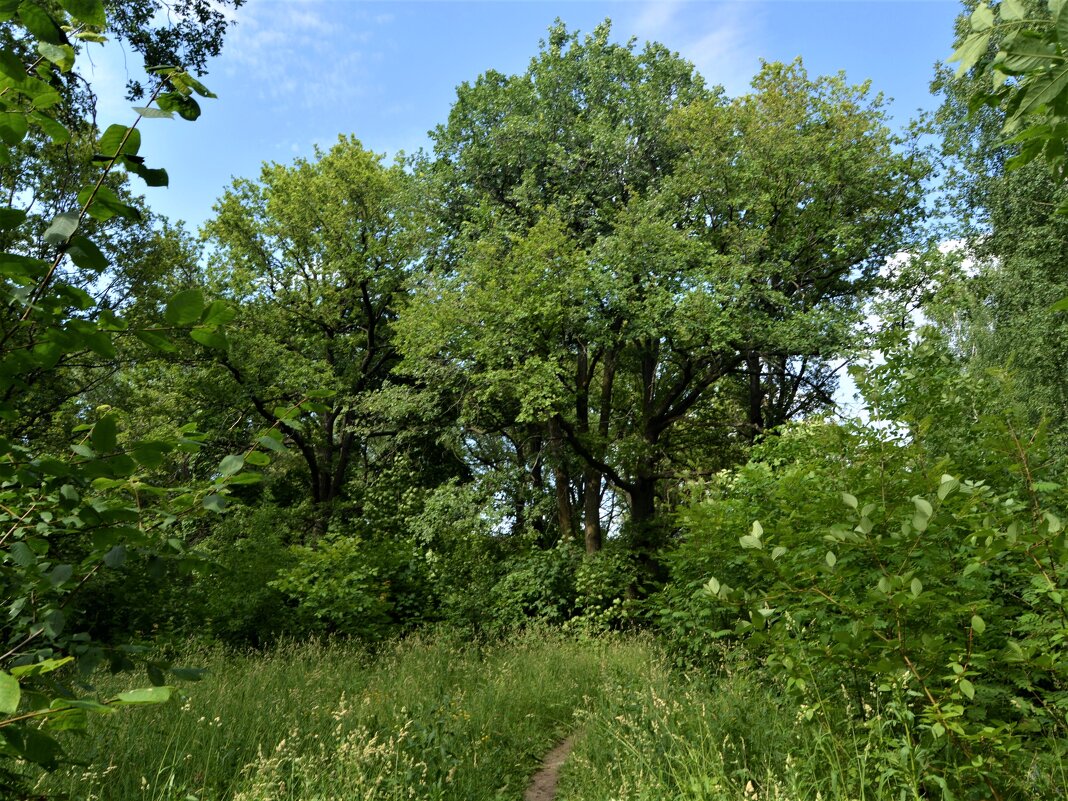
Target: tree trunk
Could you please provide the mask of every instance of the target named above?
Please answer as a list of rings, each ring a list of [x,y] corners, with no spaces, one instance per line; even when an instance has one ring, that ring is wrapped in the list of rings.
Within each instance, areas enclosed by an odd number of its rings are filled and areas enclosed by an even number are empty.
[[[765,426],[763,410],[764,392],[761,382],[761,362],[759,354],[751,353],[746,358],[746,368],[748,376],[748,436],[751,441],[755,440],[764,430]]]
[[[570,492],[570,477],[567,471],[564,459],[564,450],[562,444],[562,436],[558,419],[554,417],[549,420],[550,448],[552,459],[553,480],[555,487],[555,494],[559,529],[561,542],[575,538],[574,514]]]
[[[602,533],[600,515],[602,480],[601,473],[592,467],[587,467],[583,472],[584,486],[584,531],[586,553],[591,554],[598,552],[602,547]]]

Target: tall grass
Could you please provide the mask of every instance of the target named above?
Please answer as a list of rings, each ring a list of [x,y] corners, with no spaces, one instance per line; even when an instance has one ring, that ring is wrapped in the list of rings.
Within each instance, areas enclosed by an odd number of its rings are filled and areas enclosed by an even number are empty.
[[[84,801],[500,801],[517,801],[544,754],[565,734],[578,732],[577,744],[565,766],[557,801],[910,801],[941,796],[936,787],[924,786],[918,766],[925,755],[907,747],[907,703],[880,709],[852,709],[849,696],[815,698],[805,706],[781,694],[758,666],[740,662],[742,652],[725,652],[717,676],[674,671],[652,642],[639,638],[577,639],[542,630],[487,647],[444,637],[410,638],[372,657],[351,645],[332,643],[287,644],[265,654],[229,655],[219,650],[190,650],[183,661],[208,667],[209,675],[176,703],[150,709],[128,709],[94,722],[89,736],[69,739],[70,753],[90,766],[67,769],[40,781],[38,792],[57,798]],[[1011,799],[1064,798],[1066,763],[1055,755],[1064,744],[1053,744],[1021,772]]]
[[[61,798],[109,801],[222,801],[310,801],[374,799],[517,799],[545,750],[575,726],[574,711],[602,704],[607,676],[638,675],[652,657],[649,645],[638,641],[573,639],[538,631],[485,649],[446,638],[408,640],[394,645],[372,660],[352,645],[316,643],[286,645],[266,654],[235,656],[218,651],[190,651],[183,661],[208,667],[207,678],[189,687],[184,700],[153,709],[129,709],[95,722],[89,737],[68,742],[71,753],[93,767],[68,769],[40,782],[39,791]]]
[[[564,769],[557,801],[919,801],[934,798],[952,799],[920,769],[927,756],[907,730],[914,724],[904,697],[889,700],[884,708],[854,708],[853,696],[844,690],[834,696],[814,696],[805,705],[779,692],[767,673],[756,665],[739,663],[741,652],[727,653],[715,677],[695,673],[679,674],[658,658],[647,664],[642,681],[621,682],[605,694],[606,702],[582,714],[581,734]],[[1047,743],[1021,759],[1021,774],[1004,783],[1003,799],[1035,801],[1066,797],[1065,743]],[[989,799],[986,783],[976,782],[973,794],[955,798]]]

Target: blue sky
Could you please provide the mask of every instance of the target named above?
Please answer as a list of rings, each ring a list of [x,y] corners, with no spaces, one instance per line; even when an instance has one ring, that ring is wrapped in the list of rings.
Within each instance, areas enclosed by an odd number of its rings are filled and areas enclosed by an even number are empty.
[[[571,28],[587,31],[609,16],[616,39],[657,40],[691,60],[710,84],[722,84],[731,95],[744,92],[760,61],[802,58],[813,75],[844,70],[851,81],[872,80],[874,88],[894,99],[890,110],[902,125],[920,108],[934,108],[928,89],[935,63],[950,54],[954,19],[961,5],[955,0],[832,0],[736,0],[729,2],[670,0],[592,1],[366,2],[359,0],[250,0],[239,10],[221,56],[211,63],[205,82],[220,98],[203,102],[204,113],[198,122],[145,120],[143,152],[151,166],[167,167],[172,186],[146,193],[154,210],[195,227],[210,217],[212,204],[234,177],[255,177],[263,161],[288,162],[298,156],[311,156],[315,144],[328,146],[341,134],[352,133],[377,152],[413,151],[428,144],[427,131],[445,120],[458,84],[492,68],[506,73],[523,72],[550,24],[559,16]],[[126,75],[137,59],[111,46],[93,53],[88,75],[104,99],[98,112],[101,125],[130,121],[132,114],[121,98]]]

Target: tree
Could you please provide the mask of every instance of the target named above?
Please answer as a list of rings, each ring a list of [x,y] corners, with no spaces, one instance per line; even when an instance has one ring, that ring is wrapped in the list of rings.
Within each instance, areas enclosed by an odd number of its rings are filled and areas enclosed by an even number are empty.
[[[751,434],[822,401],[827,383],[812,370],[845,344],[882,259],[904,246],[919,219],[919,185],[926,163],[891,135],[866,87],[847,87],[841,78],[810,80],[799,65],[766,65],[749,95],[730,101],[707,89],[690,64],[658,45],[611,44],[607,23],[583,39],[557,24],[525,75],[506,77],[493,72],[460,89],[448,123],[434,132],[437,159],[423,168],[440,197],[442,229],[425,277],[399,321],[409,370],[448,367],[462,387],[470,425],[486,407],[514,409],[514,421],[537,426],[553,471],[561,522],[568,518],[567,500],[580,497],[587,550],[598,551],[602,540],[601,510],[604,491],[622,494],[628,505],[630,540],[639,553],[654,554],[664,535],[656,504],[685,455],[679,451],[687,426],[746,381],[747,411],[738,428]],[[574,461],[581,465],[580,479],[567,473]]]
[[[928,305],[926,313],[954,335],[954,344],[975,372],[1008,367],[1016,374],[1017,401],[1027,408],[1033,425],[1044,419],[1062,431],[1068,402],[1068,385],[1063,378],[1065,317],[1056,310],[1068,291],[1065,263],[1068,221],[1059,211],[1068,195],[1063,179],[1057,172],[1056,145],[1045,135],[1053,132],[1044,116],[1058,114],[1061,101],[1012,116],[1026,105],[1027,86],[1049,72],[1049,64],[1037,56],[1028,62],[1022,53],[1032,45],[1058,59],[1057,29],[1050,14],[1058,10],[1043,3],[1029,3],[1024,14],[1014,3],[1002,4],[995,13],[984,6],[971,4],[959,22],[960,55],[981,40],[987,44],[975,67],[967,70],[972,56],[965,58],[955,76],[943,69],[934,85],[944,98],[937,119],[951,167],[944,182],[955,225],[948,236],[966,242],[966,253],[976,264],[972,273],[951,275]],[[992,77],[999,88],[995,95],[988,92]]]
[[[987,84],[973,84],[968,100],[969,108],[974,112],[985,106],[1003,110],[1001,133],[1007,144],[1020,144],[1020,149],[1007,164],[1010,168],[1020,167],[1039,157],[1062,179],[1065,175],[1066,157],[1065,141],[1068,136],[1068,5],[1062,0],[1003,0],[995,7],[981,0],[967,5],[972,11],[959,27],[958,46],[949,61],[958,61],[957,79],[972,70],[983,73]]]
[[[81,117],[86,96],[68,91],[81,80],[73,71],[77,41],[97,41],[108,29],[104,5],[98,0],[43,2],[2,3],[3,48],[0,52],[0,164],[17,167],[4,175],[7,201],[0,209],[5,252],[0,253],[0,585],[6,613],[0,633],[0,792],[6,797],[26,797],[9,759],[52,769],[64,756],[53,732],[85,728],[88,713],[110,713],[118,706],[159,702],[168,698],[165,661],[147,663],[153,686],[105,698],[85,697],[68,672],[75,668],[88,675],[106,658],[117,671],[133,666],[128,652],[103,646],[82,632],[72,602],[96,574],[120,566],[132,551],[178,556],[183,548],[170,529],[178,519],[205,508],[219,510],[232,486],[257,480],[257,476],[243,471],[244,456],[230,455],[218,465],[213,481],[194,486],[160,486],[155,472],[170,454],[198,449],[199,438],[190,428],[165,440],[128,440],[121,436],[118,417],[108,409],[87,407],[92,371],[76,361],[117,360],[132,340],[169,346],[169,337],[220,338],[224,305],[206,304],[200,291],[186,291],[166,300],[164,331],[134,327],[111,304],[116,296],[93,297],[91,276],[108,275],[109,257],[122,252],[121,241],[98,246],[102,224],[119,217],[137,220],[142,212],[119,193],[116,176],[121,170],[154,187],[166,183],[166,172],[146,166],[139,152],[141,119],[170,115],[167,109],[189,112],[197,105],[192,95],[212,96],[199,81],[175,65],[154,70],[150,98],[131,125],[112,125],[101,133]],[[57,148],[76,142],[65,154],[76,161],[70,173],[84,181],[63,195],[35,183],[58,173],[54,163],[33,161],[34,144],[47,140]],[[62,445],[25,421],[62,407],[74,424]],[[51,206],[45,226],[35,226],[29,205],[47,195]],[[66,397],[55,398],[56,372],[64,372]],[[25,140],[32,144],[12,155]]]
[[[401,165],[383,166],[381,157],[363,149],[354,138],[342,138],[327,152],[317,151],[314,160],[298,159],[293,165],[265,164],[258,182],[238,179],[216,204],[216,216],[203,228],[211,254],[208,269],[208,285],[235,303],[240,312],[229,333],[229,345],[219,347],[216,378],[245,428],[266,423],[285,433],[303,459],[316,531],[322,534],[344,493],[354,465],[371,465],[389,443],[392,427],[370,405],[371,394],[382,387],[399,358],[393,342],[394,317],[403,295],[403,283],[415,253],[405,210],[408,179]],[[294,412],[303,403],[304,415]]]

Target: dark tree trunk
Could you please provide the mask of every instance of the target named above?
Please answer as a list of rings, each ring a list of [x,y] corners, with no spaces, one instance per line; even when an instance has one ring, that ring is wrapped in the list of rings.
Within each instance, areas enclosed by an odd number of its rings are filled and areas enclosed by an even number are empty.
[[[746,358],[746,369],[748,380],[748,421],[747,434],[750,440],[754,440],[764,431],[765,425],[763,409],[764,397],[764,391],[761,381],[761,360],[759,354],[751,353]]]
[[[600,516],[602,481],[601,473],[592,467],[587,467],[583,472],[584,496],[584,531],[586,553],[591,554],[598,552],[602,547],[602,532]]]
[[[574,511],[571,499],[570,488],[571,481],[566,466],[559,418],[555,416],[549,419],[549,444],[552,461],[552,467],[560,540],[565,541],[575,538]]]

